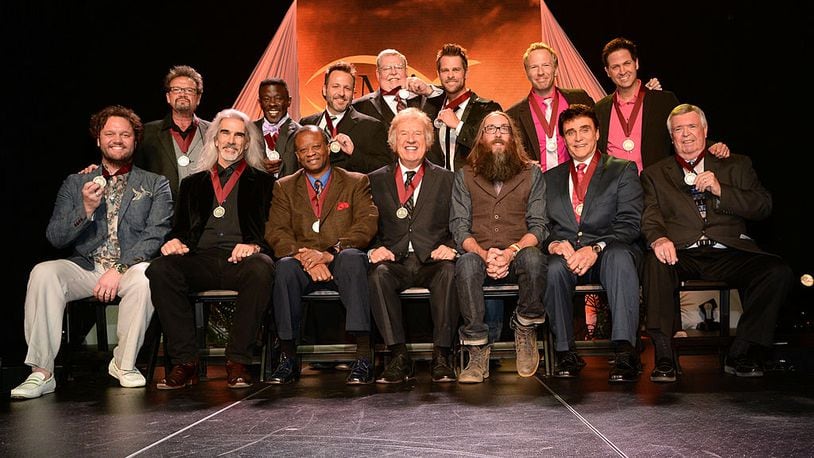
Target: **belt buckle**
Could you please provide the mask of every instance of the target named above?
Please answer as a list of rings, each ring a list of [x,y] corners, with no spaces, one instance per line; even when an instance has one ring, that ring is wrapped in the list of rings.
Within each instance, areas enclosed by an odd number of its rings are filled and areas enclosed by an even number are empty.
[[[699,247],[710,247],[714,245],[715,243],[712,239],[706,238],[704,239],[699,239],[697,243]]]

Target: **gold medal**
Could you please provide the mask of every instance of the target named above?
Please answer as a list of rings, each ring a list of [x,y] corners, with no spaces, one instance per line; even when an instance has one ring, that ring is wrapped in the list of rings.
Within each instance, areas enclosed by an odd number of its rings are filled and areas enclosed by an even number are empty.
[[[100,186],[100,188],[104,188],[106,186],[107,182],[107,181],[102,175],[94,177],[92,181]]]
[[[622,147],[625,151],[629,152],[633,150],[635,146],[635,142],[632,139],[628,138],[623,141],[622,146]]]
[[[224,207],[219,205],[213,211],[213,215],[217,218],[222,218],[225,214],[226,211]]]
[[[339,142],[334,140],[335,141],[331,141],[329,147],[331,152],[334,153],[339,153],[341,150],[341,146]]]
[[[581,203],[577,205],[575,209],[575,213],[580,216],[582,215],[583,207],[583,203]]]
[[[405,101],[410,97],[410,93],[409,91],[405,89],[402,89],[398,91],[398,97]]]
[[[273,161],[278,160],[280,159],[280,155],[276,150],[270,149],[267,148],[266,153],[266,155],[268,159]]]
[[[407,217],[409,213],[408,214],[408,210],[404,207],[399,207],[396,212],[396,216],[400,219],[403,219]]]
[[[177,162],[179,166],[184,167],[188,166],[190,164],[190,160],[188,156],[186,155],[182,155],[177,158]]]
[[[318,220],[312,224],[312,229],[315,233],[319,233],[320,231],[320,221]]]

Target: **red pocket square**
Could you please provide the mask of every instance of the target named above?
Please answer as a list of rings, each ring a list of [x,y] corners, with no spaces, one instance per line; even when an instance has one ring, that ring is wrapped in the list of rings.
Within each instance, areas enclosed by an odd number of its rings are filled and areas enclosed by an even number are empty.
[[[337,210],[340,211],[349,208],[350,206],[348,202],[339,202],[337,206]]]

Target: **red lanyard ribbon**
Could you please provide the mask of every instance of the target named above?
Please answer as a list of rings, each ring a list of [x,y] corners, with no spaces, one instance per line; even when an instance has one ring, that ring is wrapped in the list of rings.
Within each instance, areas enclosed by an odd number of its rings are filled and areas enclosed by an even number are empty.
[[[625,136],[629,138],[635,125],[638,113],[641,108],[645,94],[644,88],[641,86],[641,82],[639,82],[640,88],[629,119],[626,120],[623,115],[620,108],[620,103],[618,96],[618,90],[614,95],[614,108],[622,128]]]
[[[222,205],[237,183],[246,166],[245,160],[244,159],[235,169],[224,187],[221,187],[221,185],[217,169],[217,164],[213,166],[212,170],[210,171],[210,175],[214,190],[217,202]]]
[[[555,89],[551,106],[551,112],[550,121],[546,120],[545,116],[536,100],[537,96],[532,92],[530,93],[529,100],[530,104],[542,126],[548,138],[555,138],[555,132],[554,130],[557,123],[558,109],[558,101],[559,97]]]
[[[401,168],[397,166],[395,172],[395,178],[396,188],[398,192],[399,201],[402,206],[409,200],[420,183],[425,170],[422,164],[418,170],[409,185],[405,187],[402,177]]]

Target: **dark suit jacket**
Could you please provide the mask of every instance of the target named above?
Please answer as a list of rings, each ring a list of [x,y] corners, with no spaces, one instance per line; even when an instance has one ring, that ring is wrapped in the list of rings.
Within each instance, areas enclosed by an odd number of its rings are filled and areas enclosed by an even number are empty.
[[[307,186],[311,186],[303,169],[278,181],[275,187],[274,196],[265,235],[277,258],[294,255],[300,247],[325,250],[339,242],[342,248],[366,248],[376,233],[378,217],[378,211],[372,200],[369,180],[366,175],[347,171],[338,167],[332,167],[330,183],[327,189],[320,220],[320,233],[315,233],[312,229],[312,225],[316,220],[310,202]]]
[[[129,174],[118,215],[117,234],[120,246],[120,263],[130,265],[149,260],[156,256],[170,228],[173,204],[168,182],[164,177],[133,167]],[[92,220],[87,218],[83,205],[82,187],[103,173],[101,167],[87,174],[74,174],[67,177],[60,188],[46,233],[47,238],[56,248],[74,247],[74,252],[68,259],[86,270],[92,270],[94,266],[93,252],[104,243],[108,232],[107,208],[104,199],[94,212]]]
[[[363,173],[368,173],[392,162],[393,158],[388,146],[384,126],[381,122],[374,118],[357,111],[350,105],[337,127],[337,132],[347,134],[354,143],[354,151],[350,156],[342,152],[329,154],[331,165],[344,168],[348,171]],[[318,125],[323,112],[319,112],[301,119],[299,124],[306,125]]]
[[[170,114],[163,119],[149,122],[144,125],[143,141],[137,148],[134,154],[134,163],[141,168],[166,177],[169,181],[173,196],[178,202],[179,182],[178,166],[174,146],[174,141],[170,131],[172,119]],[[198,128],[201,134],[205,133],[211,123],[196,117],[198,121]]]
[[[643,171],[641,177],[644,193],[644,210],[642,222],[642,231],[648,245],[663,236],[668,237],[679,250],[696,242],[702,234],[729,247],[748,252],[763,253],[754,241],[746,235],[746,222],[768,218],[772,209],[772,199],[770,193],[761,184],[748,157],[734,154],[723,160],[706,153],[704,160],[704,169],[713,172],[720,183],[722,190],[720,199],[712,196],[707,200],[707,222],[706,227],[687,187],[683,180],[684,174],[673,157],[666,158]]]
[[[177,238],[194,251],[214,208],[214,191],[208,170],[193,174],[183,180],[182,179],[173,227],[168,239]],[[269,248],[264,239],[265,224],[272,198],[272,194],[275,178],[267,173],[259,171],[247,165],[238,182],[237,195],[238,215],[243,242],[248,244],[252,243],[260,246],[262,252],[269,253]]]
[[[380,121],[384,126],[386,132],[388,132],[391,122],[395,115],[390,107],[386,103],[381,94],[381,88],[356,99],[352,102],[352,106],[359,112],[372,117]],[[407,106],[422,109],[426,99],[422,96],[417,96],[407,100]]]
[[[526,97],[509,108],[507,113],[513,120],[516,124],[525,149],[531,159],[536,161],[540,161],[539,140],[532,115],[528,97]],[[582,89],[570,89],[556,88],[564,97],[569,105],[578,104],[583,104],[593,107],[594,103],[593,99]],[[555,129],[559,128],[555,125]]]
[[[461,118],[464,124],[461,129],[456,141],[456,150],[454,160],[454,169],[458,170],[466,164],[466,159],[474,145],[474,141],[483,118],[491,112],[502,110],[501,106],[496,102],[478,97],[474,90]],[[444,156],[440,141],[439,130],[435,128],[435,140],[427,156],[429,160],[444,167]],[[442,108],[446,94],[441,95],[427,99],[424,108],[431,120],[435,119]]]
[[[546,193],[546,205],[550,235],[544,243],[545,250],[552,241],[567,240],[576,248],[591,245],[599,242],[633,244],[640,238],[640,225],[643,205],[642,192],[636,163],[602,154],[589,184],[583,205],[583,212],[578,225],[573,208],[569,189],[570,171],[570,160],[544,173],[547,184]]]
[[[645,98],[641,109],[642,117],[642,132],[641,147],[643,168],[655,163],[664,158],[673,154],[672,141],[666,123],[669,114],[679,103],[675,94],[669,91],[653,91],[645,88]],[[599,122],[600,136],[597,148],[601,151],[607,151],[608,135],[614,95],[613,92],[596,103],[595,109]]]
[[[449,228],[450,200],[454,173],[433,164],[425,159],[424,164],[424,175],[421,181],[419,194],[414,206],[412,218],[399,219],[396,215],[397,209],[401,207],[394,177],[399,167],[397,162],[374,171],[369,175],[374,202],[379,211],[378,234],[372,247],[384,246],[392,252],[398,261],[408,254],[408,245],[411,240],[414,251],[422,262],[431,262],[430,253],[440,245],[455,247]]]
[[[279,178],[292,174],[300,168],[298,160],[295,153],[295,149],[293,139],[293,135],[301,125],[289,117],[289,119],[281,126],[276,145],[276,149],[280,155],[282,161],[280,169],[278,173]],[[255,121],[255,124],[262,133],[263,121],[263,117]],[[262,150],[265,151],[266,147],[265,139],[261,137],[262,146]]]

